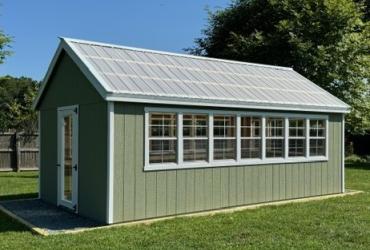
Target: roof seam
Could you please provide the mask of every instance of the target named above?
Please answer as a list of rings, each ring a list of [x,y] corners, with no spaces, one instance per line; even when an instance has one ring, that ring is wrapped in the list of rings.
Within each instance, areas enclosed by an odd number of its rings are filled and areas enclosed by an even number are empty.
[[[91,45],[111,48],[127,50],[134,51],[138,51],[146,53],[150,53],[164,55],[174,56],[188,58],[193,59],[197,59],[210,61],[219,62],[231,63],[235,64],[252,66],[256,67],[269,68],[278,70],[289,71],[295,71],[290,67],[279,66],[273,65],[263,64],[246,62],[238,61],[227,59],[223,59],[201,56],[197,56],[193,55],[162,51],[139,48],[134,47],[122,46],[108,43],[104,43],[84,40],[67,38],[62,38],[64,39],[71,42],[75,43]]]
[[[141,76],[128,74],[120,73],[108,72],[96,71],[104,75],[119,76],[120,76],[143,79],[154,80],[168,81],[172,82],[189,83],[197,83],[207,85],[211,85],[227,87],[237,87],[245,89],[251,88],[255,89],[268,90],[273,90],[280,91],[283,89],[279,88],[273,87],[270,88],[266,87],[262,87],[250,85],[233,84],[229,83],[225,83],[211,82],[192,80],[188,80],[182,79],[183,80],[169,78],[157,77]],[[319,91],[308,91],[300,90],[284,89],[283,91],[294,93],[308,93],[313,94],[324,95],[327,94]]]
[[[143,65],[147,65],[160,67],[164,67],[180,69],[185,69],[200,72],[217,73],[223,75],[228,75],[246,76],[256,78],[267,79],[271,79],[286,80],[289,78],[280,77],[276,77],[264,76],[249,74],[232,72],[232,73],[225,72],[221,71],[213,70],[200,69],[192,67],[178,66],[168,65],[170,64],[155,63],[141,62],[143,61],[128,60],[111,58],[100,56],[95,56],[85,55],[87,54],[83,55],[87,58],[102,60],[108,60],[116,62],[120,62],[133,63]],[[296,81],[303,82],[307,82],[307,79],[302,78],[304,79],[294,80]]]

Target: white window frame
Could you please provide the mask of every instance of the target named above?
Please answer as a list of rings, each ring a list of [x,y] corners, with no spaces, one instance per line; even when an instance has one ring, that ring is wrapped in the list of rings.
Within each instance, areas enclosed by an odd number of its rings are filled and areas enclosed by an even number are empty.
[[[208,132],[206,136],[193,136],[187,137],[183,136],[183,124],[180,126],[182,126],[181,128],[182,138],[183,142],[187,140],[189,141],[196,140],[200,140],[207,141],[207,147],[209,143],[209,123],[209,118],[207,113],[195,113],[201,115],[205,115],[207,119],[207,132]],[[209,159],[205,160],[191,160],[185,161],[183,158],[182,161],[187,163],[190,162],[194,163],[195,162],[203,163],[207,163]],[[183,116],[186,115],[195,115],[192,113],[181,113],[181,119],[183,123]],[[184,155],[184,151],[183,147],[184,143],[182,143],[182,147],[181,148],[183,152],[182,153],[183,157]],[[208,158],[209,152],[208,153],[209,148],[208,146],[207,153],[207,158]],[[197,126],[193,124],[192,127],[196,128]],[[180,112],[179,114],[178,112],[178,118],[179,116]],[[178,128],[180,129],[179,125]]]
[[[164,137],[165,136],[159,137],[150,137],[148,133],[148,138],[147,142],[149,148],[150,143],[150,141],[167,141],[176,140],[176,144],[177,149],[176,160],[177,163],[172,162],[158,163],[164,165],[168,164],[175,165],[181,164],[183,158],[181,156],[181,159],[177,158],[179,157],[178,152],[180,148],[179,147],[179,138],[183,139],[182,138],[182,132],[181,130],[181,134],[179,137],[179,131],[177,131],[177,129],[181,128],[182,129],[182,125],[176,124],[176,129],[177,134],[176,136],[172,136]],[[175,115],[176,123],[177,123],[181,120],[182,123],[182,114],[177,112],[157,112],[160,113],[170,113]],[[149,128],[148,127],[148,132],[150,131],[150,117],[148,117],[148,121],[147,125]],[[149,149],[148,147],[148,157],[150,154]],[[148,165],[149,163],[149,159],[148,160]],[[156,164],[154,163],[150,163],[151,164]],[[156,113],[154,112],[153,112],[151,113]],[[181,117],[181,119],[178,118]]]
[[[291,113],[238,111],[222,110],[217,109],[213,110],[201,109],[149,107],[144,108],[144,129],[144,141],[145,139],[144,153],[145,157],[144,162],[144,171],[166,170],[177,169],[205,168],[212,167],[236,166],[253,165],[287,163],[311,162],[320,161],[328,161],[328,148],[329,136],[328,115],[320,114],[303,114]],[[177,163],[155,163],[149,164],[149,114],[153,112],[173,113],[177,113]],[[209,119],[208,126],[209,139],[208,146],[208,162],[183,162],[183,138],[182,134],[183,114],[207,114]],[[213,119],[214,115],[236,115],[236,159],[230,160],[214,160],[213,153]],[[261,140],[262,156],[260,159],[241,159],[241,134],[240,127],[241,121],[241,116],[256,116],[261,117],[261,132],[262,142]],[[274,158],[266,158],[266,119],[270,117],[281,117],[285,120],[284,125],[284,137],[285,141],[284,148],[284,157]],[[290,118],[300,118],[306,120],[306,153],[304,157],[288,156],[288,122]],[[326,156],[309,156],[309,124],[310,119],[321,119],[325,120],[326,136],[325,140],[326,152]]]
[[[307,132],[308,140],[306,141],[308,148],[306,149],[307,151],[306,155],[307,154],[309,158],[324,157],[322,156],[311,156],[310,153],[310,143],[311,139],[324,139],[325,141],[325,156],[328,156],[328,119],[316,118],[310,118],[313,120],[324,120],[324,124],[325,134],[324,136],[311,136],[310,133],[311,128],[310,121],[310,119],[308,122],[306,128],[309,131]]]
[[[308,127],[307,126],[307,119],[308,121],[311,120],[304,117],[293,117],[295,118],[289,117],[287,120],[287,125],[286,123],[287,128],[286,132],[288,137],[287,142],[288,144],[286,149],[288,150],[287,155],[288,153],[288,157],[296,158],[297,157],[303,157],[301,156],[289,156],[289,143],[290,139],[295,140],[304,140],[304,150],[303,155],[308,156],[309,153],[309,149],[307,149],[307,141],[309,141],[306,131],[310,128]],[[289,121],[292,120],[303,120],[303,135],[301,136],[290,136],[290,128]],[[292,127],[295,129],[300,128],[298,127]]]
[[[267,145],[267,140],[283,140],[283,155],[278,157],[267,157],[266,153],[267,151],[265,146],[265,157],[268,159],[283,159],[287,158],[287,121],[286,123],[287,118],[284,116],[285,117],[279,116],[275,116],[271,115],[266,117],[266,121],[265,125],[263,129],[267,130],[266,124],[267,124],[268,119],[275,119],[282,120],[283,127],[271,127],[274,129],[282,129],[282,136],[267,136],[265,133],[265,145]]]
[[[217,162],[220,161],[237,161],[238,157],[238,148],[237,141],[239,141],[237,138],[237,129],[241,126],[237,126],[238,120],[237,116],[234,114],[227,114],[225,112],[219,113],[213,113],[212,117],[214,121],[214,117],[215,116],[234,117],[234,126],[223,126],[224,131],[227,127],[234,128],[234,136],[231,137],[227,136],[215,136],[213,131],[213,145],[215,140],[235,140],[235,146],[234,157],[229,159],[215,159],[213,158],[213,161]],[[215,151],[213,146],[213,157]],[[213,128],[214,130],[214,122],[213,120]]]
[[[242,146],[241,140],[259,140],[261,144],[260,147],[260,154],[262,158],[262,127],[263,129],[262,122],[262,117],[260,116],[237,116],[240,117],[240,123],[238,124],[237,125],[237,129],[241,134],[242,128],[243,128],[249,127],[247,126],[242,126],[241,124],[241,119],[244,118],[249,118],[251,119],[258,118],[260,123],[259,128],[259,136],[252,135],[252,128],[256,128],[253,125],[249,126],[251,130],[251,136],[247,137],[245,137],[241,136],[240,144],[239,147],[237,144],[237,149],[239,149],[240,151],[240,155],[241,159],[260,159],[258,158],[242,158],[241,156],[241,144]],[[238,160],[240,160],[239,158]]]

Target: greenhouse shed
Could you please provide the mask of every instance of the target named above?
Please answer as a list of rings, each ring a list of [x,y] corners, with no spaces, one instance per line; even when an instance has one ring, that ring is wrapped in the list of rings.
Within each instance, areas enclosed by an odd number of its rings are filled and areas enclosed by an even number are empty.
[[[260,203],[344,192],[344,115],[350,109],[347,105],[290,68],[248,63],[147,50],[73,39],[61,38],[60,44],[48,70],[34,105],[39,112],[40,138],[40,198],[46,202],[65,207],[81,215],[107,224],[131,221]]]

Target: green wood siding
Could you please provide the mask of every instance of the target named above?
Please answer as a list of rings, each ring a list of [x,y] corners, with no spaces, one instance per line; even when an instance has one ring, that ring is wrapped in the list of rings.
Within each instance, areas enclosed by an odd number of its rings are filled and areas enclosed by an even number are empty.
[[[79,167],[78,196],[79,214],[104,222],[106,220],[107,166],[107,104],[101,97],[70,58],[64,53],[60,58],[51,78],[47,89],[39,105],[41,120],[41,198],[56,205],[57,198],[57,108],[61,106],[75,105],[79,105]]]
[[[251,166],[225,167],[145,172],[143,170],[144,160],[144,104],[115,103],[114,183],[114,222],[130,221],[161,216],[171,215],[265,202],[341,192],[341,115],[329,115],[329,161],[325,162],[274,164]]]

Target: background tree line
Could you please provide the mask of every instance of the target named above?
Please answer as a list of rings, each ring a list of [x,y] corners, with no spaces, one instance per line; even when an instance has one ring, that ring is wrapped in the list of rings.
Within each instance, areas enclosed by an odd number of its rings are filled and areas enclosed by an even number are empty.
[[[37,129],[37,116],[36,112],[32,110],[32,103],[37,93],[39,83],[31,78],[23,77],[18,78],[9,76],[2,76],[0,79],[0,132],[5,132],[10,130],[17,131],[35,132]],[[12,38],[0,30],[0,64],[4,63],[5,59],[12,54],[11,47]]]

